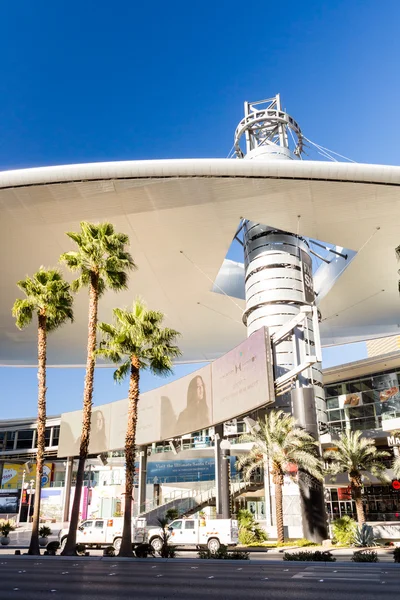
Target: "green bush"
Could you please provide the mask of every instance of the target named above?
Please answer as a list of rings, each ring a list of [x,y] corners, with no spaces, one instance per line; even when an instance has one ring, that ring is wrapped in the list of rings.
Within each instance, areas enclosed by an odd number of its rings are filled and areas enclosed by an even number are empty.
[[[353,553],[353,555],[351,559],[353,562],[369,562],[374,563],[379,562],[378,559],[377,552],[372,550],[361,550]]]
[[[48,526],[44,525],[39,528],[39,536],[45,538],[49,537],[52,533],[52,531]]]
[[[172,521],[176,520],[179,516],[179,511],[175,508],[171,508],[167,510],[165,514],[165,519],[169,520],[167,521]]]
[[[243,545],[251,545],[254,543],[265,542],[268,538],[268,536],[264,529],[256,522],[254,516],[249,510],[243,509],[238,511],[239,539],[239,543]]]
[[[393,552],[394,562],[399,563],[400,563],[400,547],[396,547]]]
[[[2,536],[6,537],[8,536],[10,532],[14,531],[16,528],[13,522],[9,520],[0,520],[0,532]]]
[[[334,539],[338,544],[343,545],[350,545],[353,543],[355,534],[357,529],[357,525],[354,519],[347,515],[344,516],[333,521],[332,528]]]
[[[151,545],[147,543],[143,543],[136,546],[135,550],[135,554],[137,558],[148,558],[149,556],[154,557],[155,557],[155,551]]]
[[[85,553],[86,549],[85,544],[79,543],[77,543],[75,549],[77,555],[85,555]]]
[[[305,538],[301,538],[301,539],[293,541],[293,545],[297,546],[298,547],[308,547],[316,546],[320,545],[316,543],[309,540]]]
[[[228,547],[225,545],[221,545],[219,549],[215,552],[211,552],[208,548],[204,549],[198,551],[198,558],[203,559],[231,560],[249,560],[249,553],[244,551],[235,550],[231,551],[228,551]]]
[[[105,548],[104,548],[103,552],[103,556],[114,557],[115,555],[115,549],[113,546],[109,546]]]
[[[52,541],[47,544],[45,554],[55,556],[58,549],[59,549],[60,545],[58,541]]]
[[[372,527],[364,523],[361,528],[357,527],[355,531],[353,542],[354,546],[359,547],[369,547],[378,545],[375,539]]]
[[[322,551],[313,551],[315,552],[307,551],[298,551],[300,552],[284,553],[283,558],[284,561],[300,561],[331,562],[335,562],[336,558],[328,551],[320,552]]]

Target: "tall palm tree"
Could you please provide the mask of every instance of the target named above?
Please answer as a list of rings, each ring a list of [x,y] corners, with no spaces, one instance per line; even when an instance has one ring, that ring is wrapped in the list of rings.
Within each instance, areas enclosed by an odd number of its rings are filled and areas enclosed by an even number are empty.
[[[17,286],[24,292],[25,298],[16,300],[11,311],[16,320],[16,324],[19,329],[23,329],[29,325],[36,313],[38,321],[38,414],[37,437],[36,475],[34,510],[31,539],[28,554],[40,555],[39,542],[39,526],[41,491],[41,483],[43,470],[45,447],[46,413],[46,371],[47,349],[47,334],[61,326],[68,320],[73,321],[73,312],[72,307],[73,301],[69,283],[64,280],[60,272],[56,269],[46,269],[42,267],[34,275],[18,282]]]
[[[345,431],[340,434],[338,441],[334,441],[337,448],[325,451],[323,457],[327,464],[327,473],[334,476],[341,473],[347,473],[350,484],[353,499],[355,501],[358,523],[360,527],[365,523],[365,514],[362,499],[362,479],[363,473],[368,472],[384,482],[390,481],[385,474],[386,466],[381,460],[391,455],[387,452],[378,450],[375,445],[374,440],[362,436],[362,431]]]
[[[113,225],[109,223],[94,224],[86,222],[80,222],[80,232],[67,232],[68,237],[74,241],[78,247],[77,251],[67,252],[61,255],[60,261],[68,266],[70,270],[79,272],[78,278],[72,282],[71,287],[73,291],[78,291],[83,287],[88,287],[89,297],[88,335],[86,373],[84,387],[82,429],[80,444],[79,458],[74,498],[67,541],[63,551],[63,555],[74,555],[76,551],[76,533],[78,525],[81,496],[83,484],[85,463],[88,453],[90,434],[94,377],[98,305],[99,299],[107,289],[118,291],[127,288],[128,271],[137,268],[130,254],[126,249],[129,239],[127,235],[115,232]]]
[[[238,467],[243,470],[246,479],[250,479],[253,472],[261,468],[268,468],[271,473],[275,489],[276,516],[277,528],[277,538],[279,543],[284,543],[283,496],[284,475],[289,475],[293,477],[293,464],[318,479],[322,481],[322,464],[318,454],[318,444],[312,436],[296,425],[295,418],[281,410],[274,410],[267,413],[264,421],[260,419],[252,432],[241,437],[241,441],[254,443],[248,455],[241,455],[238,460]]]
[[[180,334],[172,329],[162,327],[164,316],[161,312],[149,310],[141,300],[135,300],[131,310],[113,309],[114,324],[100,323],[99,327],[103,335],[103,340],[97,353],[109,359],[116,364],[122,363],[114,373],[114,379],[120,383],[128,374],[130,378],[128,400],[129,398],[127,427],[125,443],[126,478],[125,489],[125,501],[123,531],[119,556],[132,556],[132,529],[131,525],[133,484],[134,478],[136,434],[138,412],[140,370],[149,369],[154,375],[165,376],[172,372],[173,359],[181,355],[179,348],[175,345],[176,339]]]

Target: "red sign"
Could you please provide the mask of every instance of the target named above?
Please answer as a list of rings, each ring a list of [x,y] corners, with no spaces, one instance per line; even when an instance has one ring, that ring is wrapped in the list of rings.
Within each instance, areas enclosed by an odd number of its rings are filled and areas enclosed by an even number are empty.
[[[350,500],[352,499],[351,494],[351,489],[349,485],[348,487],[342,488],[338,488],[338,499],[339,501]]]
[[[400,482],[399,480],[395,480],[392,482],[392,486],[394,490],[399,491],[400,489]]]

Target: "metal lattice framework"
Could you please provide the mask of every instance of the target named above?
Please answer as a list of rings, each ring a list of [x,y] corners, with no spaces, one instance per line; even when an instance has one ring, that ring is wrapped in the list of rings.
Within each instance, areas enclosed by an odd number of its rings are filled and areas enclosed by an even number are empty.
[[[287,113],[281,107],[280,95],[278,93],[274,98],[253,102],[244,102],[244,108],[245,116],[240,122],[235,132],[234,143],[235,152],[238,158],[252,158],[255,150],[260,155],[260,148],[272,154],[278,154],[280,158],[284,156],[290,158],[292,153],[296,156],[300,156],[303,150],[303,135],[297,122]],[[242,150],[240,145],[242,136],[245,136],[246,144],[246,152]]]

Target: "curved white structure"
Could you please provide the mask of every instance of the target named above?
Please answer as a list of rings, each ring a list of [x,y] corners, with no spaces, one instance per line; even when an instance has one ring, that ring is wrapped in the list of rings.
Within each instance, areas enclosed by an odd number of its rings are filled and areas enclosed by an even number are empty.
[[[18,332],[11,314],[11,306],[18,295],[17,280],[35,271],[39,266],[56,264],[60,253],[71,247],[64,231],[77,229],[81,220],[109,220],[130,236],[132,253],[139,267],[139,271],[131,276],[129,290],[119,294],[107,293],[101,301],[99,319],[111,319],[111,307],[128,305],[138,293],[152,306],[165,312],[170,325],[182,332],[183,361],[213,360],[246,338],[246,329],[241,320],[245,302],[212,292],[212,286],[240,220],[244,218],[355,250],[359,253],[320,304],[322,344],[329,345],[398,333],[400,319],[395,248],[399,244],[400,190],[400,168],[376,165],[275,160],[186,159],[85,164],[0,172],[0,213],[2,225],[1,251],[0,332],[0,364],[27,365],[36,363],[36,329]],[[76,297],[75,323],[52,335],[49,341],[49,363],[55,365],[84,364],[86,340],[87,299],[84,292]]]

